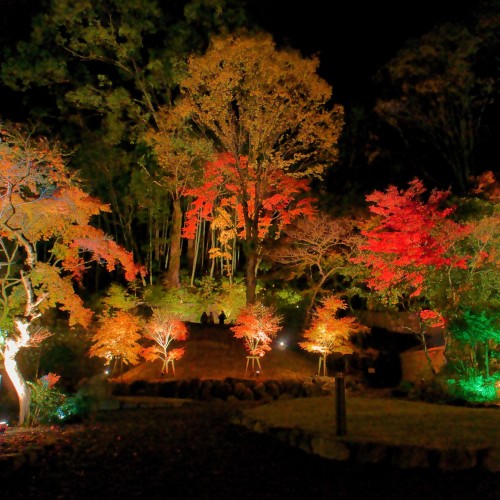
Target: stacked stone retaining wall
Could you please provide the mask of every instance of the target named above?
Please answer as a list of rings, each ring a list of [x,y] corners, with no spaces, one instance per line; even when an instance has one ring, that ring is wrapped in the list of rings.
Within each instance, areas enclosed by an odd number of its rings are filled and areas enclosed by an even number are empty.
[[[334,382],[330,377],[318,377],[301,380],[296,379],[284,380],[256,380],[229,378],[221,380],[203,379],[173,380],[161,382],[136,381],[130,384],[112,383],[112,395],[117,396],[143,396],[188,399],[207,401],[217,399],[227,401],[235,400],[244,401],[271,401],[275,400],[327,395],[332,395]]]

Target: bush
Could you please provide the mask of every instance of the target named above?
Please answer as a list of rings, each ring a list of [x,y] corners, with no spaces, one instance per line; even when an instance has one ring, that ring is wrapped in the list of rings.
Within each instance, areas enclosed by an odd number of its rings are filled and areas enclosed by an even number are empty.
[[[54,386],[58,381],[60,376],[50,373],[33,382],[27,381],[30,388],[30,417],[29,424],[35,426],[41,424],[48,424],[62,420],[69,416],[76,406],[75,402],[71,401],[72,398],[68,397]]]
[[[481,403],[494,402],[499,400],[499,391],[498,386],[500,383],[500,371],[492,376],[488,377],[481,375],[473,375],[466,377],[455,379],[448,379],[448,385],[450,394],[459,399],[474,403]]]

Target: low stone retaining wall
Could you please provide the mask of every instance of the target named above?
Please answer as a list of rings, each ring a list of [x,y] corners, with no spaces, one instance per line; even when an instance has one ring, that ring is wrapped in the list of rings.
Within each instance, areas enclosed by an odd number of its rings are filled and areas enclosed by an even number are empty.
[[[206,401],[217,399],[228,401],[258,401],[269,402],[274,400],[327,395],[332,395],[334,388],[334,379],[327,377],[316,377],[303,380],[292,379],[288,380],[256,380],[229,378],[222,380],[201,379],[177,380],[158,382],[136,381],[130,384],[113,383],[111,388],[113,396],[144,396],[187,399]]]
[[[270,426],[247,415],[235,417],[235,423],[246,427],[254,432],[263,433],[291,446],[301,449],[305,452],[318,455],[331,460],[370,464],[383,464],[403,469],[418,468],[436,468],[446,471],[454,471],[475,468],[485,469],[496,473],[500,472],[500,448],[486,448],[470,449],[466,448],[436,449],[405,445],[397,446],[380,443],[360,442],[351,442],[348,438],[323,435],[315,435],[299,428],[290,428]],[[332,421],[332,430],[335,425]]]

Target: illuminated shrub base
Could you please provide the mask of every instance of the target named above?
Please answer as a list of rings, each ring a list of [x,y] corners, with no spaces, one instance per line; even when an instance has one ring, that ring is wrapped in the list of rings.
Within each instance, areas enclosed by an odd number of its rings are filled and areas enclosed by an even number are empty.
[[[33,382],[27,382],[31,389],[30,398],[30,424],[33,425],[59,423],[84,412],[85,400],[77,396],[68,396],[53,386],[59,380],[59,376],[50,373]]]
[[[499,400],[499,395],[500,373],[497,373],[492,376],[488,377],[480,375],[471,376],[467,378],[452,379],[448,379],[448,386],[451,396],[468,401],[478,403],[494,402]]]

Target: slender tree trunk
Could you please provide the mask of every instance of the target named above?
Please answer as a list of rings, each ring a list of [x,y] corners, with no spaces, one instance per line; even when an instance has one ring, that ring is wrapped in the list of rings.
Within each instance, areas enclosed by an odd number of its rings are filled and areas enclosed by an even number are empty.
[[[19,416],[18,425],[23,425],[29,422],[30,410],[29,399],[30,401],[30,391],[28,386],[17,365],[16,357],[20,349],[28,345],[30,338],[28,331],[29,325],[20,320],[16,320],[15,325],[18,332],[18,336],[8,339],[5,343],[3,354],[5,370],[14,387],[18,398],[19,406]]]
[[[254,304],[256,300],[256,273],[258,261],[257,255],[253,251],[249,251],[246,256],[247,260],[246,265],[246,304]]]
[[[190,285],[194,287],[194,284],[196,269],[200,247],[200,242],[201,240],[202,255],[203,253],[203,239],[202,235],[204,234],[203,227],[204,229],[204,224],[199,215],[198,223],[196,231],[195,238],[191,240],[188,240],[188,243],[192,243],[192,248],[191,246],[193,252],[191,266],[191,276]],[[188,258],[189,256],[189,245],[188,247]],[[202,263],[203,266],[203,260]]]
[[[211,248],[213,248],[216,246],[216,242],[215,231],[212,227],[210,231],[211,235]],[[210,276],[212,279],[214,275],[215,265],[215,259],[212,258],[211,260],[210,271]]]
[[[188,239],[187,242],[187,247],[186,251],[187,259],[187,264],[188,268],[192,268],[196,266],[194,266],[195,254],[196,250],[195,249],[195,239]]]
[[[425,333],[421,333],[420,335],[420,339],[423,347],[425,356],[429,366],[433,374],[433,375],[437,375],[437,372],[433,365],[432,360],[429,353],[425,337]]]
[[[170,239],[170,257],[167,270],[164,281],[164,284],[169,288],[179,288],[180,284],[180,278],[179,280],[180,270],[181,244],[182,218],[182,211],[180,199],[174,199],[173,204],[172,225]]]
[[[489,343],[487,340],[485,343],[485,367],[486,377],[488,377],[488,379],[490,375],[489,358]]]

